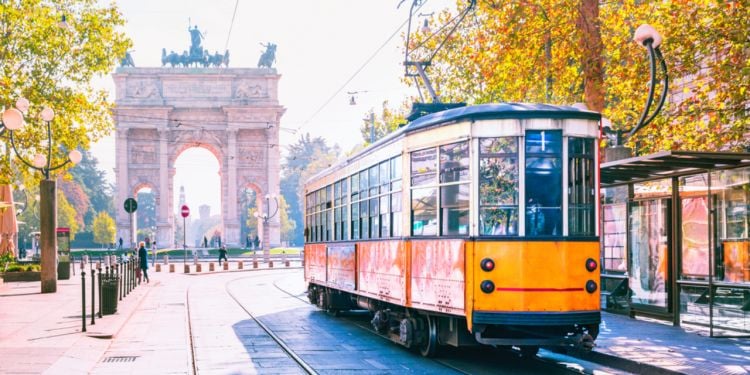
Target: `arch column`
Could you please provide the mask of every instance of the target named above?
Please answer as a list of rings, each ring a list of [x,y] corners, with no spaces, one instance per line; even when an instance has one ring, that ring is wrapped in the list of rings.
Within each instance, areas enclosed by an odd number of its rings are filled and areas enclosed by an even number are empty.
[[[227,150],[225,163],[227,175],[226,188],[226,194],[222,200],[226,217],[224,221],[225,241],[229,244],[242,246],[244,242],[240,241],[240,225],[237,206],[238,199],[237,164],[237,129],[227,129]]]
[[[119,246],[119,239],[123,238],[123,246],[130,246],[133,240],[131,230],[130,216],[124,210],[123,206],[125,199],[130,198],[129,179],[128,156],[129,151],[128,144],[128,133],[129,129],[125,128],[117,129],[116,136],[116,148],[117,162],[116,167],[117,199],[114,205],[116,212],[116,241]]]
[[[170,220],[172,203],[172,187],[170,181],[170,176],[168,146],[169,130],[165,129],[158,129],[159,139],[159,161],[159,189],[158,187],[159,194],[157,208],[157,232],[156,237],[157,245],[161,247],[170,247],[174,242],[174,232],[172,229],[172,221]]]

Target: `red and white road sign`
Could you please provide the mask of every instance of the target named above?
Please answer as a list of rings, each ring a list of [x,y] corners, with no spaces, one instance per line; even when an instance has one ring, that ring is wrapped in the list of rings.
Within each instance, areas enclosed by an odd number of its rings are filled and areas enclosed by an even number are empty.
[[[181,210],[181,216],[184,218],[188,217],[190,213],[190,210],[188,206],[186,205],[182,205]]]

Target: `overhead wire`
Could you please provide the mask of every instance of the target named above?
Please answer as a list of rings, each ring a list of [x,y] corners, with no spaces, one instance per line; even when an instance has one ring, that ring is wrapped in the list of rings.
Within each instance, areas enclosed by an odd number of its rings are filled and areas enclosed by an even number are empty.
[[[407,25],[409,21],[410,16],[400,25],[396,29],[366,60],[325,102],[305,121],[294,130],[298,132],[312,121],[342,90],[365,68],[377,55],[399,32],[403,27]],[[428,1],[424,1],[414,10],[417,11],[422,8]]]
[[[228,51],[228,46],[233,26],[237,12],[238,7],[239,3],[239,0],[236,0],[236,1],[232,17],[230,24],[228,33],[225,45],[225,51]]]

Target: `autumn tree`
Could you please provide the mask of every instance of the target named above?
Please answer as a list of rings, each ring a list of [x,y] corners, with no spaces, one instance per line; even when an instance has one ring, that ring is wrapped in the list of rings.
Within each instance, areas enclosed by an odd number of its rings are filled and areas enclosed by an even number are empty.
[[[88,149],[91,143],[108,134],[113,128],[106,90],[96,90],[91,80],[109,73],[131,44],[122,30],[125,20],[113,3],[107,6],[96,0],[8,0],[0,2],[0,27],[3,37],[0,47],[0,103],[7,108],[12,107],[19,97],[26,97],[32,104],[26,117],[27,121],[35,123],[42,108],[48,106],[54,109],[55,115],[52,125],[54,136],[52,151],[52,165],[61,164],[67,157],[67,152],[75,148]],[[48,138],[44,126],[27,126],[22,130],[13,133],[17,148],[28,161],[36,154],[47,151],[41,144]],[[9,161],[11,152],[0,153],[0,183],[9,183],[21,177],[28,187],[33,184],[31,180],[40,178],[39,174],[30,174],[26,168],[14,169]]]
[[[745,135],[750,127],[746,109],[748,105],[747,90],[750,85],[750,44],[747,37],[750,21],[747,2],[665,1],[661,2],[569,0],[503,1],[485,0],[478,2],[476,9],[457,29],[435,56],[428,73],[442,100],[475,104],[491,102],[541,102],[565,105],[582,102],[611,120],[615,128],[628,131],[635,125],[643,108],[648,85],[648,60],[645,50],[632,41],[634,31],[640,24],[651,24],[664,35],[666,41],[662,47],[673,83],[670,92],[670,101],[654,123],[640,131],[628,144],[643,152],[671,149],[707,150],[740,149],[750,144]],[[443,40],[438,34],[434,38],[416,31],[410,40],[411,60],[426,59]],[[435,16],[434,24],[450,24],[455,15],[446,10]]]
[[[302,195],[304,182],[315,173],[333,163],[340,152],[339,146],[329,147],[323,137],[311,137],[309,133],[305,133],[296,143],[290,145],[282,167],[281,192],[289,206],[289,219],[300,224],[297,228],[302,228],[304,221],[303,215],[304,195]],[[302,243],[304,239],[302,230],[296,230],[292,242]],[[323,161],[315,159],[323,155]]]
[[[76,234],[79,230],[80,227],[78,222],[76,219],[76,211],[66,198],[64,194],[58,194],[57,199],[57,223],[58,227],[65,228],[69,228],[70,232],[70,241],[74,240]]]
[[[370,144],[370,133],[372,125],[370,121],[371,115],[372,115],[375,121],[374,137],[376,141],[384,137],[394,131],[407,122],[404,116],[407,110],[407,105],[403,104],[400,108],[396,109],[389,107],[388,101],[384,101],[379,115],[375,115],[374,110],[372,110],[364,116],[363,123],[359,129],[365,143]]]
[[[105,211],[101,211],[95,217],[92,224],[94,236],[94,242],[103,245],[115,243],[115,238],[116,232],[115,227],[115,223],[111,216]]]

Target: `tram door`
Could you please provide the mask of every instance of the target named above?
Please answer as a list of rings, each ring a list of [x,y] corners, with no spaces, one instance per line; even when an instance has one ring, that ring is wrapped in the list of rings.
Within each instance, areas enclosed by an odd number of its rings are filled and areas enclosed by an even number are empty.
[[[635,310],[665,315],[671,313],[669,294],[669,253],[671,236],[671,199],[667,198],[640,200],[631,202],[629,212],[630,253],[629,262],[629,286],[631,290],[631,307]]]

